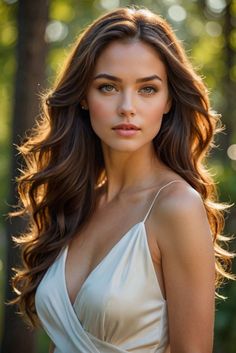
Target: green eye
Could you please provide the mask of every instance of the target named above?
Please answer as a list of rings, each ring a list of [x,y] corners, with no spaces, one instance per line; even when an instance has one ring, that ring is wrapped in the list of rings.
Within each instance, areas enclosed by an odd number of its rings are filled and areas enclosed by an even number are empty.
[[[115,86],[113,86],[109,84],[102,84],[104,85],[100,85],[98,88],[100,91],[105,92],[111,92],[114,87]]]
[[[143,91],[141,90],[145,90],[145,93],[149,95],[150,95],[157,92],[157,89],[151,86],[146,86],[148,87],[144,87],[140,90]]]

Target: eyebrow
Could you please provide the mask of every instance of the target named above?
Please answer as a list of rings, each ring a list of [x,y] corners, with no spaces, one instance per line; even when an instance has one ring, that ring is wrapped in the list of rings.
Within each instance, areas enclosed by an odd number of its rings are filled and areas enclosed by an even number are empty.
[[[115,76],[109,74],[103,73],[96,75],[93,79],[95,80],[101,78],[105,78],[114,81],[118,82],[122,82],[123,81],[119,78]],[[151,81],[156,79],[162,82],[162,80],[157,74],[151,76],[139,78],[136,81],[136,83],[143,82]]]

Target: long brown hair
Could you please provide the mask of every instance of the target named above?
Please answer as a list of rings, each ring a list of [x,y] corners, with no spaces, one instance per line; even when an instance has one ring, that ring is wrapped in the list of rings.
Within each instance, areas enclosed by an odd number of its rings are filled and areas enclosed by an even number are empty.
[[[224,277],[232,277],[227,273],[231,255],[220,247],[220,242],[225,239],[221,234],[224,224],[223,211],[226,206],[218,203],[215,183],[205,167],[205,158],[213,145],[213,137],[220,129],[219,116],[211,111],[206,88],[200,77],[196,74],[186,56],[182,46],[165,20],[145,8],[127,7],[109,12],[97,19],[80,35],[64,68],[53,89],[42,97],[42,115],[30,137],[19,149],[26,162],[26,166],[18,180],[18,188],[22,207],[15,215],[27,215],[29,219],[29,228],[15,242],[21,247],[23,264],[22,269],[17,269],[13,281],[13,287],[18,297],[12,302],[18,304],[21,312],[27,316],[32,325],[37,325],[37,315],[35,309],[35,292],[45,272],[56,258],[59,252],[90,218],[95,209],[97,186],[106,176],[104,162],[99,138],[95,134],[91,126],[88,111],[82,109],[80,103],[85,96],[97,59],[105,47],[114,40],[140,40],[152,46],[157,52],[166,67],[168,78],[169,91],[172,98],[172,108],[163,121],[159,132],[153,141],[157,157],[187,181],[202,197],[208,216],[215,248],[216,262],[216,281],[217,287]]]

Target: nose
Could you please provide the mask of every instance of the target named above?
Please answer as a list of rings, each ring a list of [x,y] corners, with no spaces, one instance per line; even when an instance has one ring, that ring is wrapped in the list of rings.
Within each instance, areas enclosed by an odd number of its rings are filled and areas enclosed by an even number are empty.
[[[129,118],[130,117],[134,117],[132,116],[136,115],[136,111],[134,103],[132,97],[131,93],[127,93],[122,95],[122,99],[118,107],[118,112],[119,116],[125,117]]]

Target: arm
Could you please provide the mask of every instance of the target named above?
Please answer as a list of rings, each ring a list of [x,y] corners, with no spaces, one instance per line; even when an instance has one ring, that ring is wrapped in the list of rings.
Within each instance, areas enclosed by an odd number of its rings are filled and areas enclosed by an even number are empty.
[[[167,300],[169,323],[170,347],[170,353],[211,353],[213,348],[214,310],[215,276],[215,268],[214,251],[210,229],[203,203],[198,193],[193,189],[182,184],[172,190],[171,195],[160,202],[158,213],[158,218],[161,222],[158,225],[158,245],[161,251],[164,280]]]

